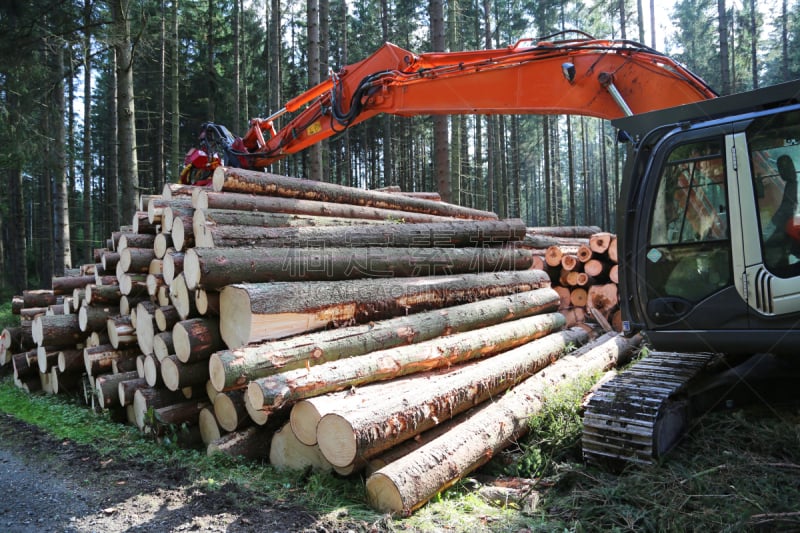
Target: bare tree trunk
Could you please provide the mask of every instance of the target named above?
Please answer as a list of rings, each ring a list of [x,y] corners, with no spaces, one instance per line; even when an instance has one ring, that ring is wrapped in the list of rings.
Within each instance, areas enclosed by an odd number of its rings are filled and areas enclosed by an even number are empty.
[[[50,170],[54,179],[54,186],[53,210],[55,231],[54,236],[53,273],[57,276],[63,276],[65,269],[71,268],[71,256],[69,226],[69,202],[66,161],[66,130],[64,122],[65,105],[64,88],[64,45],[60,43],[54,53],[54,63],[53,68],[54,84],[52,117],[54,122],[52,130],[54,135]]]
[[[639,31],[639,43],[645,43],[644,20],[642,0],[637,0],[637,23]]]
[[[718,28],[720,47],[720,62],[721,84],[721,95],[727,95],[731,93],[730,58],[728,36],[727,8],[726,10],[725,0],[718,0],[718,8],[719,24]]]
[[[234,0],[232,28],[233,32],[233,95],[234,100],[233,107],[233,125],[234,131],[238,131],[243,126],[241,122],[241,102],[240,98],[241,88],[241,69],[240,65],[241,61],[240,45],[241,37],[241,5],[240,0]]]
[[[166,37],[166,7],[165,0],[161,0],[160,5],[159,50],[160,57],[158,91],[158,116],[156,130],[156,141],[153,174],[154,190],[159,191],[163,190],[165,179],[165,139],[166,117],[166,50],[167,46]]]
[[[121,204],[121,218],[127,221],[131,220],[138,206],[139,188],[135,120],[133,69],[133,59],[129,15],[130,0],[113,0],[112,5],[114,23],[118,38],[114,45],[117,53],[118,116],[119,128],[120,178],[122,187]]]
[[[113,48],[110,50],[112,67],[111,69],[112,85],[112,95],[110,104],[111,118],[111,126],[112,132],[110,145],[111,149],[109,154],[110,164],[109,172],[105,177],[107,185],[107,203],[109,210],[109,222],[110,228],[106,228],[108,232],[115,230],[120,227],[119,192],[119,162],[120,148],[119,131],[118,86],[119,75],[118,68],[118,58],[116,50]]]
[[[91,34],[89,29],[91,20],[92,5],[90,0],[84,0],[84,22],[86,26],[83,45],[84,87],[83,142],[83,174],[82,178],[83,184],[84,247],[84,254],[87,259],[92,257],[94,229],[92,211],[92,181],[91,177],[92,165],[91,139],[92,127],[91,121],[92,99],[92,82],[91,75],[92,71],[91,56]]]
[[[320,61],[319,4],[318,0],[307,0],[307,15],[308,19],[307,26],[308,56],[308,80],[309,86],[313,87],[319,84],[321,80],[320,67]],[[322,181],[322,149],[320,144],[316,143],[308,148],[308,178],[317,181]]]
[[[449,169],[449,152],[448,117],[441,115],[433,116],[434,170],[435,180],[438,191],[444,202],[450,202],[451,192]],[[431,25],[431,42],[433,51],[445,51],[446,46],[445,37],[444,9],[442,0],[430,0],[429,6]]]
[[[750,0],[749,4],[751,47],[750,45],[751,57],[752,87],[756,90],[759,86],[758,71],[759,70],[757,49],[758,45],[758,31],[759,29],[757,19],[756,3],[755,0]]]
[[[215,11],[215,4],[213,0],[209,0],[207,5],[206,48],[206,72],[207,94],[207,116],[209,121],[216,121],[215,110],[217,81],[216,77],[215,62],[215,47],[214,32],[213,15]]]
[[[788,36],[789,28],[789,16],[787,0],[782,0],[781,13],[781,26],[780,30],[781,38],[781,71],[782,77],[781,81],[789,81],[789,61],[788,44],[789,40]]]
[[[170,56],[171,111],[171,146],[170,169],[171,167],[170,180],[173,182],[177,181],[177,176],[180,171],[181,159],[179,137],[180,139],[180,108],[179,104],[180,94],[179,63],[179,37],[178,0],[172,0],[171,13]]]
[[[655,49],[656,47],[656,35],[655,12],[655,0],[650,0],[650,19],[651,41],[651,47]]]

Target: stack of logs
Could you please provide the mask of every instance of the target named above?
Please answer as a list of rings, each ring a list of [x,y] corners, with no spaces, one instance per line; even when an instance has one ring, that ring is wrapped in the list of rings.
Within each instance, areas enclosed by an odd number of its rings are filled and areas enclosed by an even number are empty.
[[[27,291],[12,302],[22,325],[2,331],[0,359],[12,364],[16,384],[30,391],[79,394],[94,407],[108,410],[146,432],[229,454],[270,459],[277,467],[331,469],[343,475],[366,471],[368,498],[377,509],[408,513],[485,461],[525,431],[526,420],[543,402],[545,389],[567,379],[612,366],[633,347],[611,331],[598,339],[587,322],[616,322],[615,238],[594,228],[526,228],[520,220],[497,220],[495,214],[443,203],[426,194],[363,190],[235,169],[217,169],[212,188],[167,186],[162,195],[145,198],[131,225],[114,233],[89,266],[52,281],[52,289]],[[578,353],[562,358],[569,346],[586,345]],[[552,362],[553,372],[540,372]]]

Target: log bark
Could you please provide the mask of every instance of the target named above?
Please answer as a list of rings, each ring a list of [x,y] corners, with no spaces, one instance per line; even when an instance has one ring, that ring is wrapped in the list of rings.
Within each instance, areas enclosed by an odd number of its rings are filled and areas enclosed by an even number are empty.
[[[185,252],[179,252],[175,250],[171,250],[164,255],[163,270],[163,274],[166,285],[171,285],[177,275],[183,271],[183,264],[185,256]]]
[[[148,418],[148,412],[150,408],[155,409],[169,405],[185,401],[186,398],[182,391],[171,391],[161,388],[143,388],[135,391],[133,405],[135,421],[137,426],[140,430],[144,430],[146,426],[154,422]]]
[[[85,368],[84,357],[84,349],[66,349],[59,352],[57,365],[59,370],[62,374],[81,372]]]
[[[209,443],[207,447],[207,453],[209,456],[219,453],[232,457],[242,457],[248,460],[254,460],[265,459],[269,457],[270,445],[273,433],[273,429],[268,427],[256,426],[251,426],[240,431],[229,433]]]
[[[163,331],[155,335],[153,344],[154,346],[154,354],[159,360],[163,360],[167,356],[174,354],[174,345],[172,341],[172,331]]]
[[[564,327],[567,321],[557,312],[517,320],[472,331],[454,334],[413,345],[372,352],[368,354],[304,369],[288,371],[251,381],[247,389],[247,400],[254,409],[277,408],[286,403],[343,389],[443,367],[448,367],[478,358],[489,357],[540,338]]]
[[[258,196],[228,192],[223,193],[206,191],[201,191],[195,199],[194,204],[195,209],[205,209],[236,210],[267,213],[305,215],[393,222],[414,223],[419,223],[443,221],[450,220],[450,217],[407,212],[396,210],[352,205],[329,202],[276,197]]]
[[[171,206],[177,206],[192,207],[192,193],[190,193],[177,198],[167,198],[163,197],[159,198],[154,198],[149,201],[147,206],[148,220],[152,223],[162,225],[162,232],[163,230],[163,217],[165,208]]]
[[[474,219],[497,219],[497,214],[445,203],[415,198],[411,198],[378,191],[363,190],[330,183],[299,179],[243,169],[218,167],[213,174],[213,191],[224,191],[332,202],[445,216]]]
[[[179,426],[183,424],[192,425],[197,425],[199,420],[199,414],[201,410],[208,407],[209,403],[204,401],[190,400],[185,401],[158,408],[154,412],[157,423],[166,426]]]
[[[172,303],[182,321],[198,315],[194,298],[194,293],[188,289],[183,271],[173,281],[170,285],[170,298]]]
[[[552,289],[543,288],[502,297],[498,297],[452,307],[360,325],[307,334],[281,341],[274,341],[259,345],[247,346],[234,350],[222,350],[212,354],[209,362],[210,380],[215,389],[220,391],[243,386],[250,380],[271,375],[277,372],[296,369],[380,350],[423,341],[450,334],[473,330],[510,320],[552,311],[557,308],[558,296]]]
[[[528,227],[526,232],[531,235],[538,235],[559,237],[572,238],[590,238],[593,234],[601,232],[601,228],[594,226],[553,226],[549,227]]]
[[[549,286],[549,278],[542,271],[529,271],[414,278],[398,278],[390,280],[356,280],[329,282],[250,284],[230,285],[221,290],[220,305],[221,312],[220,327],[223,340],[230,349],[263,340],[279,338],[349,322],[362,323],[437,308],[445,307]]]
[[[171,250],[175,250],[173,243],[172,237],[170,234],[160,233],[156,236],[153,248],[155,257],[159,259],[163,259],[167,254]]]
[[[591,286],[588,291],[588,295],[587,308],[591,309],[595,309],[601,313],[605,318],[609,318],[612,312],[619,303],[618,288],[616,284],[610,283],[608,284]]]
[[[133,232],[143,234],[157,234],[156,224],[150,222],[147,210],[140,210],[135,213],[132,220],[132,224],[131,224]]]
[[[174,306],[169,305],[167,306],[159,306],[154,312],[154,316],[157,328],[161,332],[171,332],[175,324],[180,321],[180,317]]]
[[[209,372],[207,363],[203,362],[185,364],[180,361],[175,355],[169,355],[161,360],[161,364],[160,368],[162,380],[166,388],[173,391],[176,391],[186,387],[191,387],[203,385],[208,381]]]
[[[136,375],[135,371],[116,374],[105,374],[97,377],[95,381],[95,395],[101,407],[106,409],[120,406],[119,385],[122,382],[135,379]]]
[[[194,318],[176,323],[172,331],[172,338],[176,356],[181,363],[190,363],[207,360],[211,354],[225,347],[220,334],[220,325],[219,320],[212,318]]]
[[[119,285],[101,285],[91,284],[86,286],[84,295],[88,304],[94,306],[101,306],[106,305],[111,306],[118,305],[122,296],[123,296],[121,291]]]
[[[555,246],[551,246],[546,249],[545,256],[545,261],[548,266],[553,267],[560,267],[564,255],[576,255],[579,247],[575,245],[559,245]]]
[[[287,248],[256,251],[248,248],[194,248],[187,251],[184,266],[185,280],[189,291],[197,288],[218,289],[233,283],[263,283],[277,281],[331,281],[366,278],[387,278],[462,274],[467,273],[495,272],[503,270],[528,270],[533,264],[533,255],[527,250],[488,248],[395,248],[386,247],[348,248],[322,247],[318,248]]]
[[[358,458],[369,458],[425,430],[498,394],[542,369],[563,355],[568,345],[581,344],[588,340],[588,334],[583,330],[575,329],[554,334],[488,359],[475,362],[442,372],[412,376],[405,379],[410,389],[403,393],[387,398],[381,393],[380,384],[372,385],[361,389],[372,388],[375,408],[367,408],[342,414],[334,412],[322,417],[317,426],[317,441],[325,457],[335,466],[347,466]]]
[[[73,345],[83,340],[86,335],[80,328],[77,315],[42,315],[38,316],[33,320],[31,330],[33,339],[36,344],[40,346],[62,346]]]
[[[123,272],[128,273],[148,273],[151,261],[155,258],[155,253],[153,248],[134,248],[128,247],[120,252],[120,256],[119,265]]]
[[[89,332],[105,330],[107,326],[107,320],[109,316],[120,315],[119,307],[92,305],[87,305],[80,308],[78,312],[79,329],[84,332]]]
[[[201,409],[198,422],[203,443],[207,445],[221,437],[221,431],[211,407]]]
[[[528,379],[507,394],[481,408],[464,422],[413,452],[380,469],[367,479],[366,486],[368,502],[375,510],[407,515],[434,496],[486,462],[506,446],[520,438],[527,430],[530,417],[542,409],[550,391],[566,382],[585,379],[629,356],[636,344],[617,336],[605,338],[592,349],[568,356],[554,363],[551,368]]]
[[[120,253],[127,248],[138,248],[153,249],[155,240],[155,235],[151,234],[141,234],[130,232],[122,232],[119,237],[116,248],[116,251]]]
[[[51,368],[57,367],[58,363],[58,357],[60,350],[56,348],[41,346],[37,348],[37,365],[40,373],[44,374],[49,372]]]
[[[192,220],[194,235],[200,235],[207,227],[218,226],[251,226],[268,228],[287,227],[349,226],[371,224],[387,224],[387,221],[337,217],[330,217],[280,213],[222,209],[197,209],[194,214]]]
[[[87,284],[94,283],[96,277],[93,275],[75,276],[69,276],[53,277],[51,286],[54,294],[57,295],[68,295],[78,288],[84,288]]]
[[[83,350],[83,363],[87,374],[91,376],[95,376],[112,371],[112,361],[120,359],[135,359],[141,352],[135,347],[131,347],[122,349],[118,349],[109,344],[92,347],[88,347]]]
[[[58,303],[57,295],[51,289],[36,289],[34,290],[24,290],[22,296],[22,304],[21,308],[44,307]]]
[[[161,362],[153,354],[143,356],[144,358],[143,365],[144,377],[149,387],[159,387],[163,385],[161,374]]]
[[[120,259],[120,255],[118,252],[114,252],[107,250],[102,255],[101,261],[103,266],[104,271],[109,272],[113,272]]]
[[[137,343],[143,354],[150,355],[154,353],[153,341],[155,334],[155,321],[154,314],[156,307],[151,301],[144,301],[137,304],[135,318],[135,324]]]
[[[107,331],[110,343],[115,349],[121,346],[125,346],[136,343],[136,333],[131,320],[130,316],[119,315],[107,318]]]
[[[230,225],[206,226],[204,233],[196,235],[196,246],[201,247],[237,247],[246,246],[269,247],[356,247],[379,246],[404,247],[478,247],[486,245],[498,245],[519,240],[525,236],[525,225],[519,218],[501,221],[469,221],[461,220],[422,224],[393,224],[345,226],[293,227],[265,227]]]
[[[120,405],[125,407],[133,404],[135,392],[140,389],[147,388],[149,387],[145,379],[141,377],[138,377],[138,374],[131,379],[123,380],[118,383],[118,394]]]
[[[205,316],[207,315],[217,317],[219,316],[219,292],[215,290],[197,289],[195,292],[195,302],[199,314]]]

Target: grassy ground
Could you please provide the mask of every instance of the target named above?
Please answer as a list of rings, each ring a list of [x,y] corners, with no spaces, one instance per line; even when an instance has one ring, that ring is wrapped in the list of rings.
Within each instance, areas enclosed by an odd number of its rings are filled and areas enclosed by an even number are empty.
[[[321,514],[372,525],[376,530],[421,531],[690,531],[800,530],[800,407],[771,408],[764,405],[706,415],[664,463],[650,467],[633,467],[615,475],[580,462],[580,398],[586,383],[553,398],[549,409],[531,421],[532,430],[526,439],[406,519],[387,520],[365,506],[363,479],[342,479],[326,474],[276,471],[268,466],[215,457],[148,440],[131,428],[123,426],[66,399],[23,394],[7,378],[0,382],[0,410],[43,428],[56,437],[91,446],[101,454],[130,457],[154,465],[182,466],[207,490],[220,489],[232,483],[275,501],[291,501]],[[501,485],[497,478],[518,488],[508,498],[484,497],[486,486]]]

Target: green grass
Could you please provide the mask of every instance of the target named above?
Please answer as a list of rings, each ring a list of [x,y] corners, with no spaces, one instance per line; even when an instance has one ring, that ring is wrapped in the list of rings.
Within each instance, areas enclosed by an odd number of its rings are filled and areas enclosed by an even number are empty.
[[[2,329],[11,326],[15,326],[19,325],[19,320],[16,315],[12,314],[11,307],[11,301],[8,299],[3,299],[0,305],[0,329]]]

